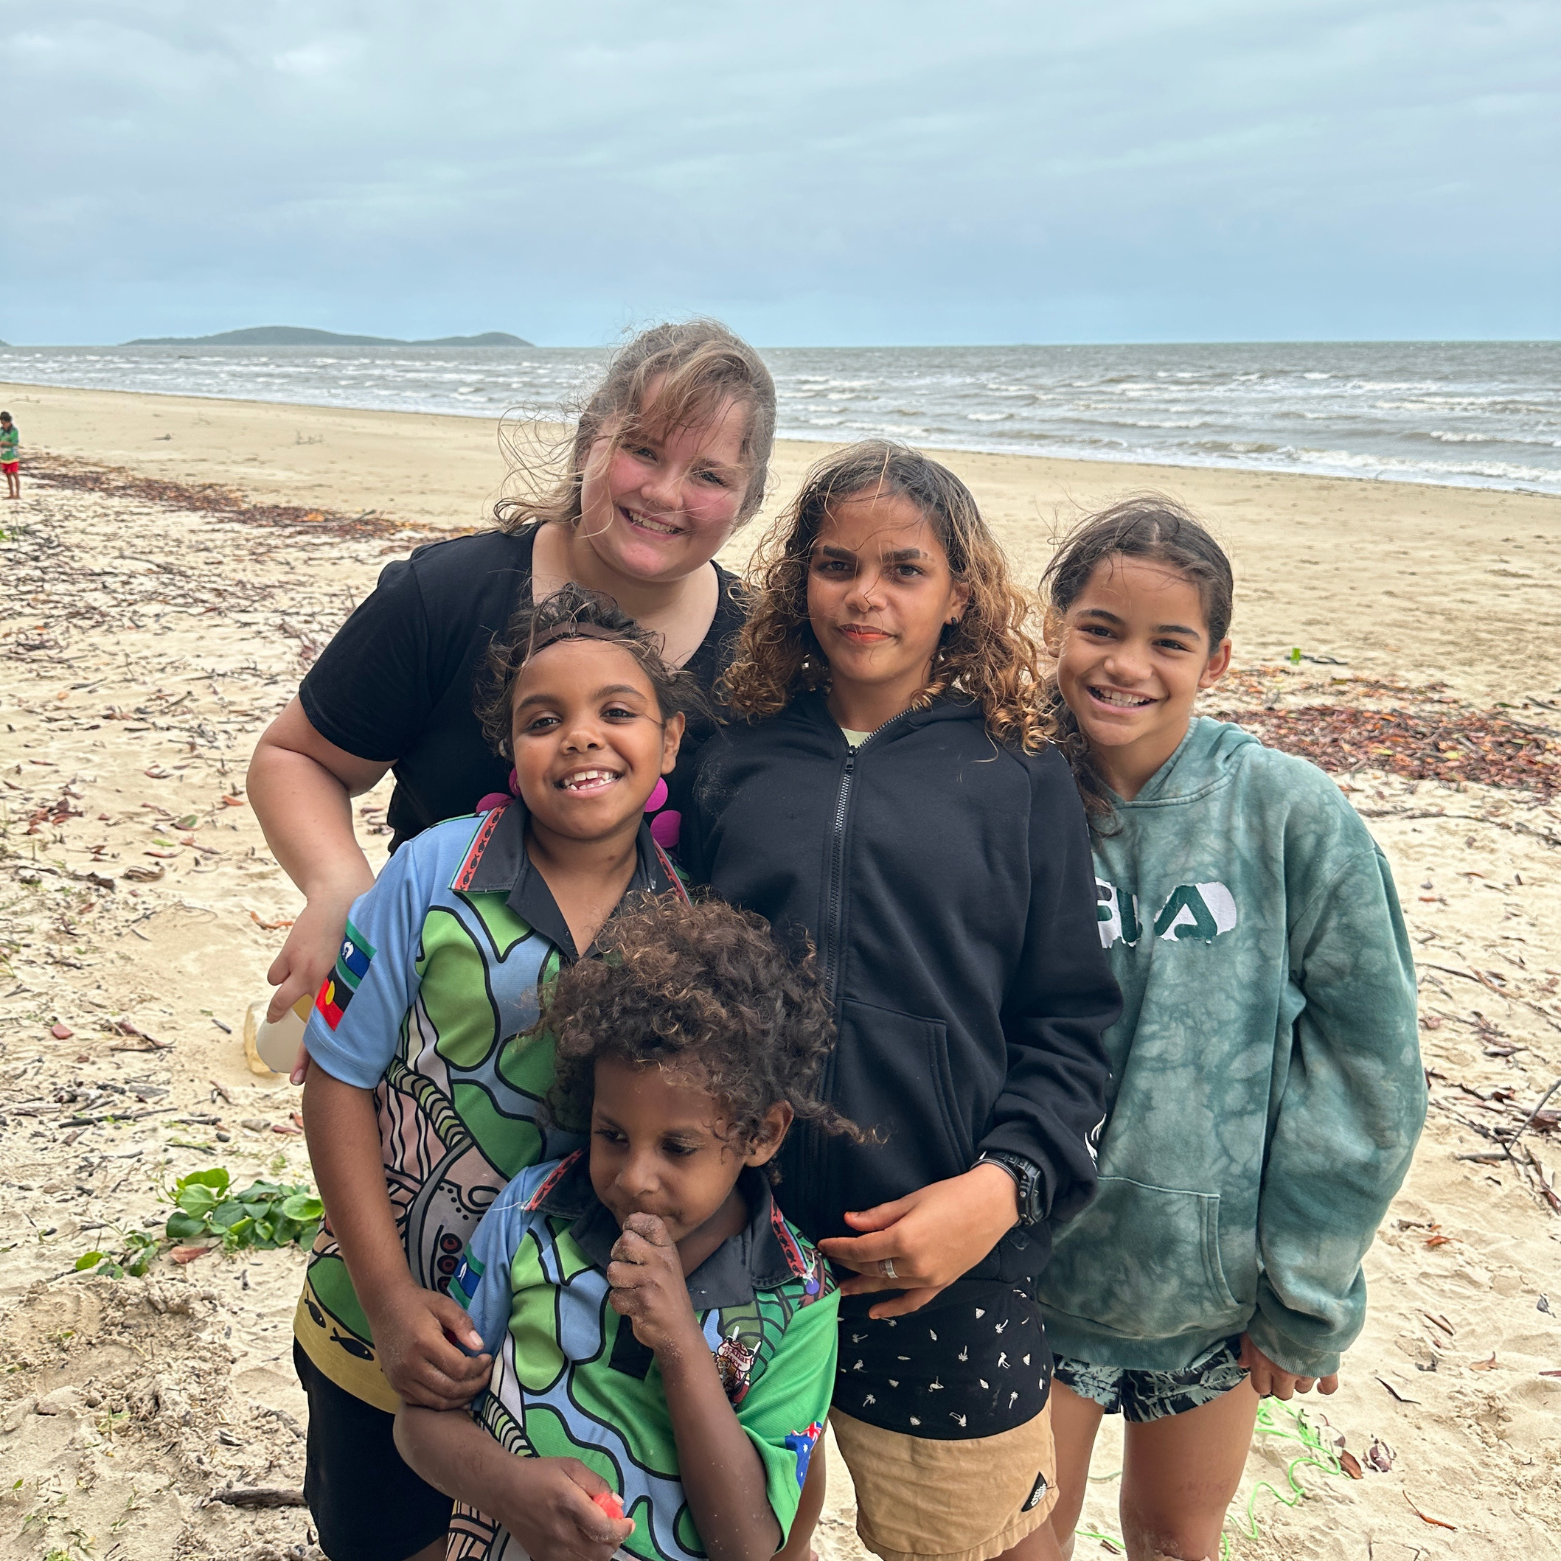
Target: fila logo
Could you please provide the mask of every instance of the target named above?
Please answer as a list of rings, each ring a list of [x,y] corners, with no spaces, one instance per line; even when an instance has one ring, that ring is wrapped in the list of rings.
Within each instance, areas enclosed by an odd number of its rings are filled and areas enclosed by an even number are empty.
[[[1234,929],[1238,921],[1237,906],[1229,889],[1220,882],[1176,886],[1153,919],[1152,935],[1165,941],[1199,940],[1207,942]],[[1121,890],[1097,877],[1097,917],[1103,947],[1109,948],[1119,940],[1130,947],[1136,946],[1142,933],[1138,896]]]

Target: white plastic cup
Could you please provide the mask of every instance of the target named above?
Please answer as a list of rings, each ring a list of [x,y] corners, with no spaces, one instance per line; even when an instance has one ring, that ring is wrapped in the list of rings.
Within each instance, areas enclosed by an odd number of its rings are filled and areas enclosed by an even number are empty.
[[[305,993],[275,1022],[261,1020],[256,1026],[254,1034],[254,1050],[261,1061],[273,1072],[284,1075],[291,1075],[313,1003],[312,997]],[[262,1002],[254,1005],[259,1014],[264,1014],[266,1004]]]

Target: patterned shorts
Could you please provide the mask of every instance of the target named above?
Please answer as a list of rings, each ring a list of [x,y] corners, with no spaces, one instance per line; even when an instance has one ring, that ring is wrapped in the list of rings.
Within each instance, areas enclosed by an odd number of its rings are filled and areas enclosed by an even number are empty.
[[[1101,1405],[1107,1414],[1122,1413],[1129,1422],[1142,1423],[1181,1414],[1213,1401],[1241,1383],[1248,1373],[1239,1363],[1240,1341],[1239,1335],[1211,1347],[1185,1369],[1161,1372],[1126,1369],[1059,1357],[1055,1361],[1054,1378],[1075,1393]]]

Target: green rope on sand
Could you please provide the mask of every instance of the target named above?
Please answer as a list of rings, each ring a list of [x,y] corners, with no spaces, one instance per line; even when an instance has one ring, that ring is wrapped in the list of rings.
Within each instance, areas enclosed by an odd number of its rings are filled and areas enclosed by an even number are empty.
[[[1283,1505],[1294,1508],[1308,1494],[1296,1476],[1297,1468],[1314,1467],[1331,1476],[1344,1477],[1344,1472],[1336,1453],[1310,1424],[1303,1408],[1292,1408],[1277,1399],[1267,1398],[1260,1402],[1256,1427],[1256,1433],[1299,1443],[1305,1450],[1285,1465],[1285,1477],[1291,1492],[1282,1491],[1269,1481],[1259,1482],[1250,1493],[1246,1504],[1244,1521],[1245,1537],[1255,1539],[1259,1535],[1255,1507],[1259,1495],[1266,1490]],[[1228,1534],[1222,1537],[1222,1555],[1228,1554]],[[1280,1415],[1288,1417],[1288,1424],[1281,1423]]]
[[[1285,1507],[1295,1507],[1308,1495],[1295,1471],[1312,1466],[1331,1476],[1343,1477],[1344,1472],[1335,1452],[1309,1422],[1305,1410],[1268,1397],[1260,1402],[1254,1433],[1299,1443],[1303,1451],[1287,1462],[1284,1472],[1289,1491],[1282,1491],[1269,1481],[1260,1481],[1248,1495],[1243,1517],[1237,1520],[1238,1536],[1257,1539],[1260,1529],[1255,1509],[1259,1495],[1266,1491]],[[1098,1541],[1118,1554],[1125,1553],[1125,1543],[1121,1537],[1081,1526],[1075,1530],[1077,1536]],[[1231,1553],[1232,1536],[1228,1529],[1221,1535],[1221,1559],[1227,1561]],[[1119,1479],[1121,1470],[1109,1476],[1090,1477],[1092,1482]]]

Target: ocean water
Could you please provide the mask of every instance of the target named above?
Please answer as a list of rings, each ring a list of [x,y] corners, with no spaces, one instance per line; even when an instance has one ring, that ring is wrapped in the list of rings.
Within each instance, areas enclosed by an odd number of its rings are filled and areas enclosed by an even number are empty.
[[[1294,471],[1561,494],[1561,342],[773,349],[763,353],[776,378],[782,437],[835,442],[883,434],[931,447],[1164,464]],[[559,348],[0,348],[0,381],[494,417],[559,415],[589,386],[605,358],[603,350]]]

